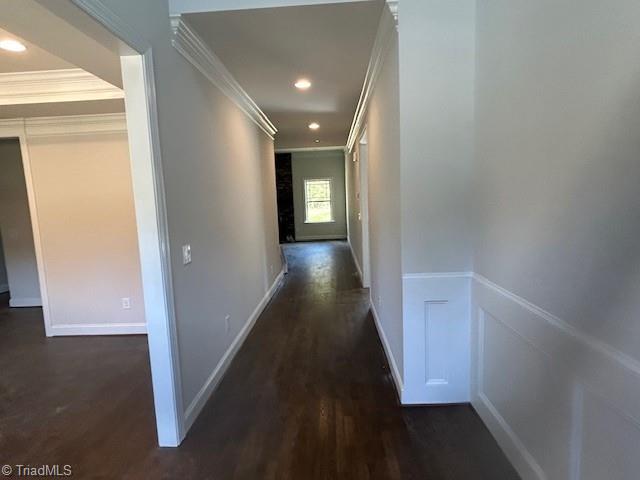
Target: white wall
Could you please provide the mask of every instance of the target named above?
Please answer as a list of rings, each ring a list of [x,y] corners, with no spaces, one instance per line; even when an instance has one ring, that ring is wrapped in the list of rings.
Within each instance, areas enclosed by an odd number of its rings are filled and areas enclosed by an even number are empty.
[[[142,333],[146,331],[145,322],[127,137],[126,133],[95,133],[78,135],[71,130],[64,135],[28,137],[29,156],[40,238],[42,257],[46,281],[51,335],[77,334],[107,334]],[[129,298],[131,308],[123,309],[122,298]]]
[[[10,293],[10,305],[15,306],[40,306],[41,302],[37,267],[25,179],[19,142],[17,139],[0,139],[0,226]]]
[[[273,142],[230,100],[216,88],[171,45],[167,3],[150,0],[131,2],[127,0],[105,0],[105,4],[135,29],[136,33],[151,44],[153,51],[160,139],[163,163],[178,339],[183,401],[191,423],[215,382],[219,364],[281,270],[277,228]],[[183,267],[181,256],[181,245],[191,244],[193,263]],[[230,315],[229,330],[225,326],[225,315]]]
[[[292,157],[292,170],[294,215],[296,240],[301,241],[307,240],[340,239],[346,238],[347,234],[346,216],[345,169],[345,156],[343,150],[330,150],[326,151],[313,151],[293,152]],[[333,196],[332,201],[334,217],[334,221],[329,223],[313,224],[305,224],[304,179],[327,178],[332,179],[332,189]]]
[[[474,403],[525,478],[637,479],[640,463],[636,450],[640,442],[640,275],[638,271],[639,206],[640,142],[636,126],[640,123],[640,71],[637,45],[640,4],[634,0],[573,2],[568,0],[490,0],[478,2],[477,57],[477,130],[475,270],[480,275],[474,285]]]
[[[399,10],[399,32],[401,217],[404,335],[404,403],[448,403],[469,401],[469,272],[472,266],[471,225],[469,212],[474,141],[475,9],[475,0],[448,2],[438,0],[401,0]]]
[[[403,344],[401,270],[400,215],[400,157],[398,47],[397,36],[394,31],[393,37],[389,46],[372,96],[367,115],[369,203],[371,284],[370,291],[373,306],[382,338],[391,356],[391,368],[397,368],[396,381],[402,380],[403,364]],[[390,14],[385,10],[384,14],[390,22]]]

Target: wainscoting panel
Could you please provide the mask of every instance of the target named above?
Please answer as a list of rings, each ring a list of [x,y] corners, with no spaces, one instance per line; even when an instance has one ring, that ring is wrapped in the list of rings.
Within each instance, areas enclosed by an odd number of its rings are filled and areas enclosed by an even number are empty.
[[[524,479],[565,479],[569,480],[626,479],[636,478],[640,469],[640,421],[640,363],[596,339],[588,336],[560,319],[478,275],[474,275],[472,288],[471,391],[472,403]]]
[[[471,275],[466,273],[452,273],[448,274],[412,274],[403,276],[404,355],[405,374],[402,404],[427,404],[469,402],[469,342],[470,336],[469,313],[469,294]]]

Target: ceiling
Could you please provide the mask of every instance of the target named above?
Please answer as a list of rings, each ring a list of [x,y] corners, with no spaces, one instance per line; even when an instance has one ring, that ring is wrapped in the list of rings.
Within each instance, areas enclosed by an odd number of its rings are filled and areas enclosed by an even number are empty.
[[[13,39],[18,40],[27,47],[27,51],[19,53],[11,52],[0,49],[0,73],[20,72],[46,70],[51,70],[75,68],[75,66],[53,55],[33,44],[16,35],[10,33],[0,27],[0,40],[7,39]]]
[[[360,94],[383,5],[381,0],[335,4],[187,14],[185,19],[210,47],[277,128],[276,149],[345,145]],[[293,84],[300,77],[308,78],[313,86],[307,91],[298,91]],[[312,132],[307,125],[312,122],[320,123],[320,129]]]
[[[114,113],[124,112],[124,101],[120,99],[104,100],[22,104],[4,105],[0,106],[0,119],[52,116],[93,114]],[[11,39],[18,40],[26,46],[27,50],[19,53],[7,51],[0,49],[0,75],[7,73],[43,71],[78,68],[76,66],[52,54],[29,41],[4,29],[0,28],[0,39]]]

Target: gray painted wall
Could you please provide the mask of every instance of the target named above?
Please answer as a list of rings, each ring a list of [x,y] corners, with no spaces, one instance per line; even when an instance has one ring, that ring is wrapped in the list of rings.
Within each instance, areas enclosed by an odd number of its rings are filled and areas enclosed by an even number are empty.
[[[345,156],[342,150],[322,151],[294,152],[292,156],[292,169],[296,241],[320,239],[346,238],[347,234],[346,219],[345,165]],[[310,224],[304,222],[305,211],[304,196],[304,180],[315,178],[332,178],[333,194],[334,221],[330,223]]]
[[[0,139],[0,206],[0,226],[10,293],[12,303],[21,304],[26,303],[36,305],[40,305],[40,293],[37,267],[32,229],[25,180],[19,143],[17,139]]]
[[[475,357],[473,371],[481,368],[479,383],[483,396],[474,398],[474,403],[499,439],[508,445],[508,438],[489,412],[492,406],[521,442],[520,448],[505,448],[525,478],[566,478],[637,478],[640,462],[636,451],[640,440],[640,366],[640,243],[640,134],[640,68],[638,60],[638,26],[640,22],[640,3],[635,0],[604,2],[597,0],[488,0],[477,3],[476,161],[475,170],[475,272],[510,292],[511,296],[485,282],[475,282],[473,319],[477,328],[472,345],[485,346]]]
[[[401,274],[400,211],[400,156],[398,52],[397,36],[395,36],[389,48],[372,97],[367,116],[369,200],[371,286],[371,296],[380,320],[382,328],[388,341],[401,375],[403,371],[402,285]],[[390,15],[385,9],[384,15]]]
[[[442,272],[469,271],[472,265],[471,233],[469,207],[474,135],[474,83],[475,55],[474,0],[447,2],[439,0],[402,0],[399,41],[401,166],[402,202],[402,253],[403,273]]]
[[[230,100],[216,88],[171,45],[168,3],[155,0],[106,0],[106,4],[152,45],[154,58],[160,140],[163,163],[179,350],[179,360],[185,409],[189,407],[281,270],[281,263],[277,227],[273,141],[267,136]],[[188,243],[192,246],[193,263],[182,265],[181,246]],[[230,329],[225,326],[225,315],[230,315]]]
[[[7,275],[5,262],[4,249],[2,245],[1,228],[0,226],[0,293],[4,293],[9,291],[8,281],[8,277]]]

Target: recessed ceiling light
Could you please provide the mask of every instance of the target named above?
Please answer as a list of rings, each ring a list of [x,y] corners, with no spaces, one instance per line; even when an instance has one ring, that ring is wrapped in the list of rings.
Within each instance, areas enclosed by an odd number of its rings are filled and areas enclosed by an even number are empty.
[[[22,52],[26,50],[26,46],[20,42],[16,40],[10,39],[0,40],[0,49],[1,49],[13,52]]]
[[[312,130],[316,130],[320,128],[320,125],[317,123],[315,122],[308,124],[308,128]]]
[[[301,78],[296,81],[294,85],[297,88],[301,90],[306,90],[310,88],[311,87],[311,83],[308,79],[304,78]]]
[[[320,143],[320,141],[321,140],[317,139],[313,141],[316,143]]]

